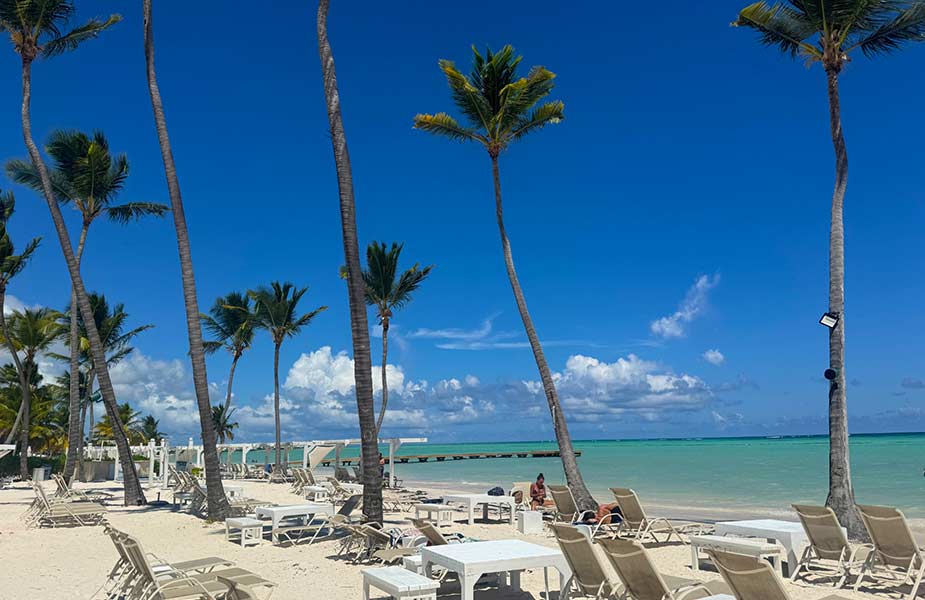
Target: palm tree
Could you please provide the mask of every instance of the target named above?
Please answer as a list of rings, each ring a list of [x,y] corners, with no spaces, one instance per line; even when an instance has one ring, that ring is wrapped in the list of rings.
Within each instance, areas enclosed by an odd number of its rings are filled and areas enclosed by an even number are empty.
[[[152,0],[143,0],[144,28],[144,47],[146,63],[146,75],[156,129],[160,146],[176,233],[186,316],[191,364],[200,422],[208,500],[208,519],[221,522],[228,516],[229,506],[222,486],[219,457],[216,448],[216,438],[211,419],[211,406],[200,318],[189,238],[182,198],[166,124],[162,101],[156,77],[154,54]]]
[[[290,282],[282,283],[273,281],[270,288],[261,288],[248,292],[255,305],[255,326],[269,331],[274,344],[274,404],[275,426],[275,472],[281,472],[281,444],[279,394],[279,357],[281,345],[286,338],[294,337],[320,313],[327,309],[325,305],[301,316],[297,314],[298,304],[303,295],[307,292],[308,288],[295,288]]]
[[[466,78],[450,60],[439,60],[439,66],[447,78],[454,103],[469,123],[462,125],[447,113],[419,114],[414,118],[414,127],[423,131],[444,136],[456,141],[473,141],[484,145],[491,160],[497,220],[506,270],[514,296],[538,369],[551,415],[566,478],[579,506],[585,510],[597,510],[597,504],[586,487],[577,464],[567,424],[552,376],[530,314],[514,265],[511,247],[504,226],[498,156],[512,143],[550,124],[556,124],[564,118],[564,105],[560,100],[536,105],[551,92],[555,75],[543,67],[533,67],[525,78],[517,78],[517,68],[523,57],[515,56],[513,47],[507,44],[497,54],[487,50],[485,58],[473,47],[474,60],[472,73]]]
[[[128,403],[119,404],[119,410],[118,412],[122,429],[133,444],[141,444],[147,442],[142,431],[142,424],[139,419],[141,412],[133,410]],[[112,440],[114,431],[112,422],[106,414],[95,427],[96,439]]]
[[[231,402],[234,376],[237,363],[243,354],[251,345],[254,335],[254,322],[255,316],[251,308],[250,299],[247,295],[236,292],[232,292],[217,299],[210,310],[210,315],[201,315],[202,322],[207,330],[216,338],[204,343],[205,352],[212,353],[223,347],[231,354],[232,358],[224,407],[225,412],[229,411]]]
[[[4,312],[6,290],[11,279],[20,273],[28,263],[39,244],[41,238],[34,238],[26,246],[20,254],[15,254],[15,249],[6,227],[7,222],[14,212],[15,200],[12,192],[0,192],[0,333],[6,342],[6,348],[11,354],[19,381],[21,390],[28,396],[30,387],[27,383],[27,374],[11,341]],[[27,406],[28,401],[20,403],[20,407],[5,440],[6,445],[11,443],[15,436],[21,423],[23,409]]]
[[[152,415],[147,415],[141,420],[140,424],[139,431],[145,442],[153,441],[157,442],[166,437],[166,433],[159,431],[159,420]]]
[[[224,444],[226,440],[234,440],[234,431],[239,425],[236,421],[232,421],[233,416],[236,411],[235,409],[227,409],[223,406],[212,406],[212,413],[213,425],[220,444]],[[230,451],[229,453],[229,461],[230,459]]]
[[[90,225],[100,216],[122,224],[150,215],[161,217],[168,209],[166,205],[147,202],[133,202],[117,205],[113,204],[129,173],[129,164],[125,154],[111,155],[108,141],[102,132],[96,132],[91,136],[78,131],[56,130],[50,136],[45,149],[54,161],[54,168],[49,173],[60,203],[72,203],[80,213],[82,222],[75,258],[79,269]],[[77,461],[82,432],[79,420],[79,380],[75,378],[70,381],[69,393],[70,419],[68,427],[68,449],[63,476],[70,479]],[[14,159],[6,162],[6,171],[11,180],[30,187],[41,193],[42,182],[34,165],[24,160]],[[79,368],[79,339],[76,310],[71,310],[69,324],[70,370],[76,372]],[[76,306],[76,298],[72,289],[71,306]]]
[[[835,157],[835,184],[832,200],[829,245],[829,312],[839,316],[838,324],[829,330],[829,363],[835,374],[829,385],[829,490],[826,504],[834,510],[842,523],[853,537],[865,537],[865,531],[855,504],[850,472],[848,428],[845,381],[844,250],[843,208],[848,176],[848,157],[841,121],[838,79],[852,52],[858,50],[869,58],[896,50],[906,43],[925,39],[925,3],[919,1],[867,0],[792,0],[770,6],[762,1],[743,8],[733,25],[751,28],[759,32],[761,42],[795,58],[799,55],[810,63],[820,62],[826,75],[830,127]]]
[[[63,334],[63,329],[59,322],[60,313],[47,308],[39,308],[13,312],[10,318],[7,331],[4,335],[6,343],[14,349],[13,354],[23,353],[21,364],[26,377],[26,385],[22,388],[22,414],[20,430],[20,476],[24,479],[29,478],[27,459],[29,443],[32,379],[37,371],[36,357],[45,351]]]
[[[77,305],[88,320],[91,311],[68,231],[59,207],[51,178],[33,138],[31,130],[31,71],[34,61],[40,57],[52,57],[75,49],[83,42],[95,38],[104,30],[121,20],[120,15],[112,15],[105,21],[94,19],[65,33],[62,31],[76,10],[71,0],[0,0],[0,30],[9,33],[15,51],[21,58],[22,100],[21,119],[24,142],[30,159],[38,172],[42,185],[42,191],[50,212],[76,295]],[[115,440],[124,474],[124,505],[140,505],[146,502],[131,456],[127,440],[119,432]],[[106,368],[98,374],[102,395],[110,418],[117,418],[115,393]],[[104,365],[103,349],[97,332],[93,328],[90,332],[90,349],[96,360]]]
[[[379,450],[374,408],[368,321],[364,303],[365,291],[360,262],[352,172],[340,105],[340,98],[333,55],[327,33],[327,17],[330,0],[319,0],[316,22],[325,98],[337,175],[343,241],[346,269],[354,364],[355,387],[361,443],[361,458],[364,490],[363,510],[366,521],[383,523],[382,484],[379,468]]]
[[[381,370],[382,400],[376,427],[377,434],[381,429],[388,401],[387,363],[388,349],[388,333],[394,310],[401,309],[411,301],[413,292],[417,290],[433,269],[433,265],[422,268],[416,263],[396,278],[398,271],[398,263],[403,244],[392,243],[391,248],[387,249],[385,243],[373,242],[367,247],[367,270],[362,273],[366,291],[366,304],[376,307],[378,320],[382,328],[382,366]]]

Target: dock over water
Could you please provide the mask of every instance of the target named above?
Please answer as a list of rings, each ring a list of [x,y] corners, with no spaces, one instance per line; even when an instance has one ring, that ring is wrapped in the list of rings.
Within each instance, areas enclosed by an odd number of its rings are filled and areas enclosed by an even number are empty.
[[[559,457],[561,453],[557,450],[538,450],[533,451],[489,452],[463,453],[438,454],[404,455],[394,457],[396,463],[411,463],[415,462],[422,463],[433,461],[442,462],[449,460],[467,460],[509,458],[544,458]],[[358,464],[360,460],[359,456],[349,458],[341,458],[340,463],[347,466]],[[321,461],[322,466],[330,466],[335,464],[335,459]],[[581,456],[581,451],[575,450],[575,456]],[[391,461],[385,456],[386,465]]]

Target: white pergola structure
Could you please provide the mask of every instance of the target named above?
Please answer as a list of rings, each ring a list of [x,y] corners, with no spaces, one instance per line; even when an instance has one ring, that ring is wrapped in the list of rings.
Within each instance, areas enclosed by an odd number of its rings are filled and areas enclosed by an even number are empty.
[[[15,449],[15,445],[5,444],[0,444],[0,459],[7,455],[12,453]]]

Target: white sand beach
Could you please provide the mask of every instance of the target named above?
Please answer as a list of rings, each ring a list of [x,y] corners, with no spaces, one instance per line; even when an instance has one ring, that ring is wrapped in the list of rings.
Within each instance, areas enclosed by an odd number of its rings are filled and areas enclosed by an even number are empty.
[[[361,598],[361,567],[335,556],[339,543],[336,539],[288,546],[274,546],[267,540],[258,545],[245,548],[225,540],[223,524],[206,522],[193,516],[162,507],[125,508],[118,505],[121,488],[109,483],[78,484],[81,489],[100,489],[117,495],[109,505],[108,520],[112,525],[137,537],[146,551],[173,562],[208,556],[225,558],[278,584],[273,595],[274,599],[314,598],[336,600],[357,600]],[[50,529],[26,528],[21,516],[34,497],[29,484],[19,483],[0,491],[0,555],[3,567],[0,571],[0,600],[87,599],[101,586],[116,558],[116,551],[101,527]],[[720,578],[714,570],[691,571],[688,545],[674,544],[648,548],[659,569],[665,574],[706,581]],[[522,539],[556,548],[555,538],[543,535],[525,536],[506,523],[486,523],[466,524],[461,512],[452,530],[480,540]],[[245,495],[281,504],[303,503],[305,499],[289,492],[289,486],[261,482],[235,481],[243,486]],[[478,600],[545,597],[542,571],[525,574],[522,582],[523,592],[519,594],[508,589],[477,591]],[[816,600],[833,594],[831,586],[788,582],[784,583],[793,600]],[[868,593],[853,593],[850,589],[836,590],[839,596],[854,600],[896,597],[867,587]],[[386,527],[411,527],[406,513],[387,513]],[[458,588],[451,582],[444,585],[438,597],[459,598]],[[147,491],[149,501],[157,500],[159,489]],[[161,499],[170,501],[171,491],[160,492]],[[556,578],[551,576],[551,589],[557,589]],[[46,489],[51,491],[54,487],[46,481]]]

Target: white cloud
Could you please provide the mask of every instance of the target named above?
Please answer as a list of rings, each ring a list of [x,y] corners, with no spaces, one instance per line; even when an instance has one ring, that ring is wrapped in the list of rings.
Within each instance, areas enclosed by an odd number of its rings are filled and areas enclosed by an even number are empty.
[[[718,274],[712,277],[705,275],[699,277],[687,292],[678,309],[672,314],[655,320],[650,323],[650,330],[656,336],[664,338],[677,338],[685,336],[685,327],[704,311],[707,304],[709,291],[719,283],[720,278]]]
[[[703,359],[711,364],[717,366],[724,364],[725,360],[725,356],[717,349],[707,349],[702,355]]]

